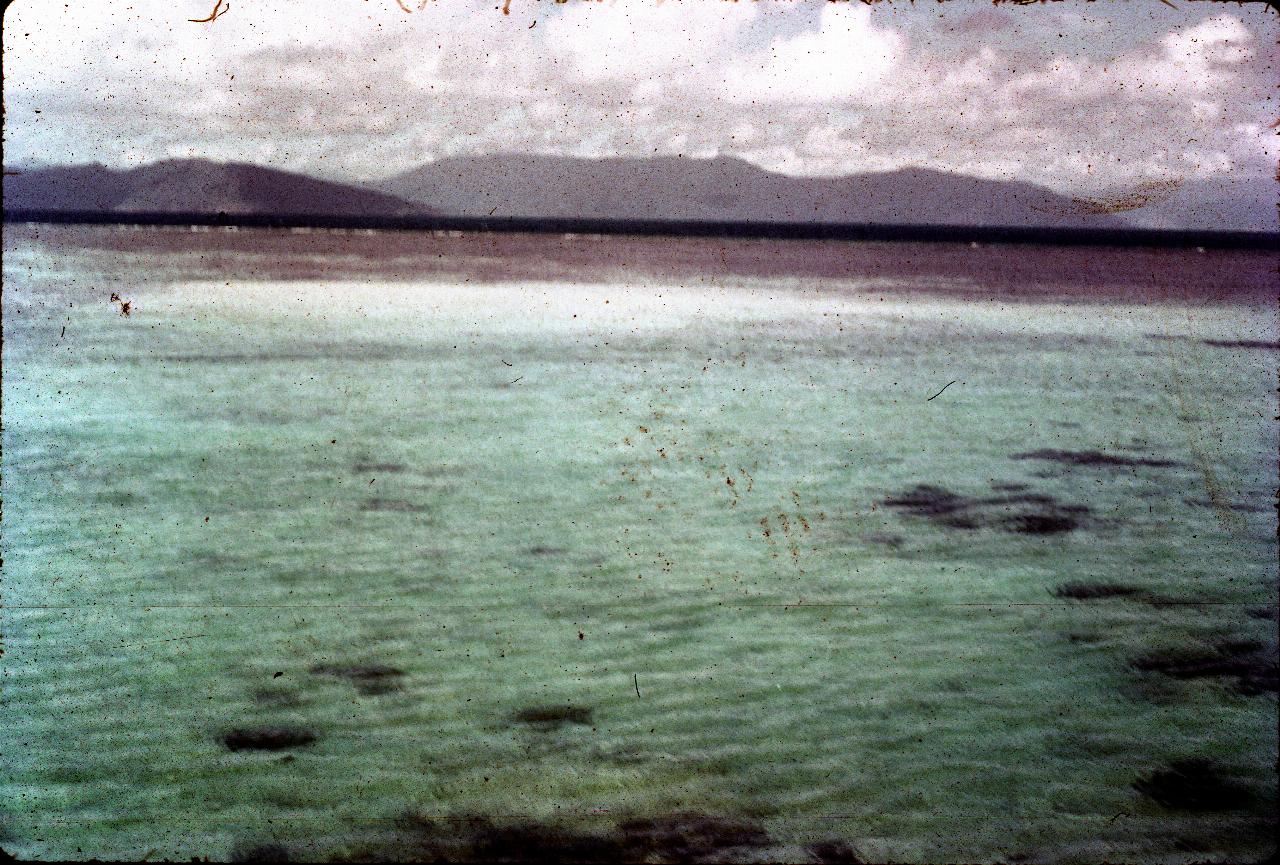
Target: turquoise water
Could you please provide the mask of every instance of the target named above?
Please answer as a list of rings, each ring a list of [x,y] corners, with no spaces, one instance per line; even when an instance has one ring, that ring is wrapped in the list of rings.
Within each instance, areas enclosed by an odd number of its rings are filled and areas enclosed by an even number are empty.
[[[622,821],[694,811],[752,823],[768,837],[723,853],[732,860],[806,859],[819,840],[845,840],[870,861],[1193,861],[1265,856],[1276,802],[1275,351],[1204,340],[1275,342],[1275,309],[1257,304],[1097,300],[960,299],[946,280],[666,275],[626,269],[528,279],[473,278],[477,262],[417,274],[401,261],[390,276],[320,246],[292,279],[191,247],[177,231],[140,251],[13,230],[4,245],[4,607],[3,848],[24,858],[221,858],[275,842],[303,859],[408,854],[407,821],[466,815],[604,837]],[[1211,805],[1144,793],[1142,781],[1190,760],[1204,761],[1227,794]],[[1174,676],[1141,660],[1207,657],[1271,660],[1269,688],[1226,673]],[[315,741],[277,750],[227,748],[227,733],[266,725],[306,731]],[[931,511],[887,504],[923,484],[965,497]],[[1114,597],[1059,597],[1070,583],[1126,587]],[[575,710],[536,720],[548,706]]]

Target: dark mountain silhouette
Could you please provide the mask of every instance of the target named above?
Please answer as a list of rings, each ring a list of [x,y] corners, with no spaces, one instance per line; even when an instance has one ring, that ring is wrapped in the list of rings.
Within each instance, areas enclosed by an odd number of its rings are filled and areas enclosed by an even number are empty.
[[[919,168],[835,177],[796,177],[769,172],[738,158],[693,159],[677,157],[592,159],[512,154],[443,159],[392,177],[377,186],[385,192],[426,203],[446,213],[475,216],[573,217],[611,219],[728,220],[732,221],[1104,227],[1125,225],[1112,214],[1083,214],[1071,199],[1029,183],[989,180]]]
[[[100,165],[6,169],[3,192],[5,210],[30,209],[142,212],[363,216],[425,215],[434,212],[428,208],[382,193],[355,186],[319,180],[300,174],[239,163],[220,163],[204,160],[168,160],[128,170],[113,170]]]

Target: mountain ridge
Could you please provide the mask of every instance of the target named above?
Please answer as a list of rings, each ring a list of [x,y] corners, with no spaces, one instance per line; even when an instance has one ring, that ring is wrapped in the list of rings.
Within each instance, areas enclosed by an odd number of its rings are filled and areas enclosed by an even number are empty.
[[[210,213],[357,216],[433,215],[435,210],[384,193],[355,185],[316,179],[304,174],[237,162],[224,163],[200,159],[163,160],[131,169],[113,169],[97,164],[37,167],[6,172],[4,179],[4,209],[110,212],[206,212]]]
[[[505,215],[525,217],[710,221],[1042,226],[1047,227],[1119,227],[1126,223],[1108,214],[1083,214],[1070,198],[1023,181],[995,181],[923,168],[905,168],[894,171],[818,177],[796,177],[768,171],[735,156],[698,159],[675,157],[586,159],[574,157],[498,154],[482,157],[452,157],[421,166],[373,184],[377,189],[410,200],[429,202],[445,213],[473,216]]]

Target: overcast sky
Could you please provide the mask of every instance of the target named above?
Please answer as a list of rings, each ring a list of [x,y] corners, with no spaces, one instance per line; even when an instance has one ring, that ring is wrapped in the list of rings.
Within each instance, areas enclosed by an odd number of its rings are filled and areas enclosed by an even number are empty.
[[[213,23],[189,23],[210,13],[214,0],[143,0],[104,2],[16,0],[4,17],[5,164],[100,162],[117,167],[186,156],[248,161],[340,179],[375,179],[443,156],[515,151],[582,155],[739,155],[764,167],[789,173],[834,174],[920,165],[990,177],[1027,179],[1074,193],[1139,182],[1221,174],[1272,176],[1277,159],[1277,15],[1265,6],[1132,0],[1016,6],[964,0],[869,5],[818,0],[567,0],[510,0],[509,15],[491,0],[292,0],[230,0],[230,9]]]

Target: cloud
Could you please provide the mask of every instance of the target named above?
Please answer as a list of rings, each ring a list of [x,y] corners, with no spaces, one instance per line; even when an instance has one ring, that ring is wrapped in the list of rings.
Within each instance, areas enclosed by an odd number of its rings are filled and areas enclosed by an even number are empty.
[[[732,63],[721,94],[732,101],[756,103],[835,103],[873,93],[900,62],[905,39],[893,30],[877,28],[872,22],[872,10],[870,6],[826,4],[822,11],[818,29],[774,40],[767,50],[758,55],[748,55]]]
[[[585,82],[620,79],[648,83],[663,75],[707,75],[711,66],[739,39],[743,30],[759,16],[756,5],[749,3],[709,3],[704,0],[621,0],[605,7],[583,2],[552,18],[546,25],[546,47],[553,62],[566,60],[572,73]]]
[[[1038,182],[1075,192],[1146,180],[1230,172],[1270,176],[1276,159],[1271,92],[1275,61],[1263,47],[1276,36],[1275,16],[1244,12],[1182,15],[1183,25],[1108,52],[1089,50],[1097,21],[993,12],[941,33],[927,12],[855,4],[626,0],[561,4],[514,0],[505,16],[493,0],[436,0],[407,15],[391,0],[333,0],[322,7],[304,0],[245,0],[211,25],[186,22],[209,14],[205,0],[137,0],[131,6],[20,0],[5,12],[6,161],[99,161],[120,165],[164,157],[197,155],[254,161],[341,178],[372,179],[450,154],[527,151],[591,156],[736,153],[767,167],[801,174],[833,174],[916,165]]]

